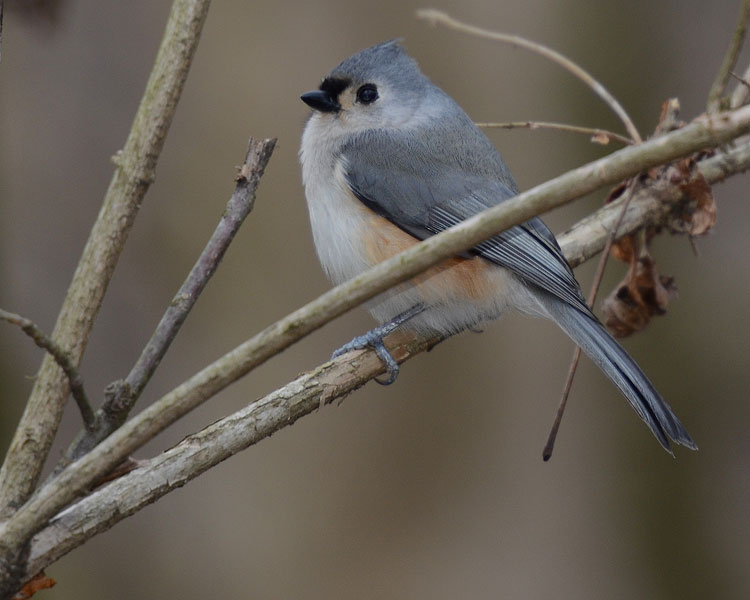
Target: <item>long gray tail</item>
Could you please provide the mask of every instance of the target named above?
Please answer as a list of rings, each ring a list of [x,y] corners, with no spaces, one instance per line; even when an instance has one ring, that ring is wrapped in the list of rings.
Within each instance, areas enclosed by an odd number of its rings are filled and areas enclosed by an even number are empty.
[[[672,410],[636,363],[591,312],[586,313],[554,296],[545,294],[540,299],[552,318],[561,328],[602,370],[621,391],[635,410],[646,423],[662,445],[668,452],[672,453],[668,437],[680,444],[697,451],[697,446]]]

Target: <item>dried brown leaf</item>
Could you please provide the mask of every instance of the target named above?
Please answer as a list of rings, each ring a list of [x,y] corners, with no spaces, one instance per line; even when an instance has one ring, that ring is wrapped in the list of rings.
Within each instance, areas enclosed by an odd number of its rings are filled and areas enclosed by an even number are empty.
[[[697,168],[695,157],[681,159],[670,166],[668,175],[671,183],[678,186],[685,197],[685,201],[681,203],[681,211],[673,215],[669,225],[672,230],[679,233],[686,233],[693,236],[702,235],[708,232],[716,223],[716,205],[710,186]]]
[[[671,299],[676,296],[677,290],[672,278],[659,275],[655,262],[645,249],[638,258],[633,262],[625,278],[609,296],[602,303],[604,322],[616,337],[625,337],[645,328],[653,315],[664,314]]]
[[[635,255],[635,242],[632,234],[621,238],[613,243],[611,247],[611,254],[613,257],[626,263],[631,263]]]
[[[36,592],[53,587],[57,583],[54,579],[47,577],[43,570],[24,585],[22,589],[13,597],[13,600],[25,600],[32,597]]]

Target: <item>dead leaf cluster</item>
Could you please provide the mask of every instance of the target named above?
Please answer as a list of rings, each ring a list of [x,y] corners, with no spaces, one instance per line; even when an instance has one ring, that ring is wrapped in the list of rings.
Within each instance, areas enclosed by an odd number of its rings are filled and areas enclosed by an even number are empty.
[[[629,265],[626,276],[602,303],[604,322],[616,337],[624,337],[643,329],[648,325],[652,316],[664,314],[670,301],[677,296],[677,289],[673,278],[659,274],[657,262],[650,252],[650,241],[663,229],[693,237],[706,234],[716,223],[716,207],[711,188],[697,167],[697,162],[707,156],[704,152],[663,166],[651,169],[636,180],[623,183],[612,191],[605,202],[611,202],[626,193],[633,193],[631,186],[647,187],[666,184],[678,187],[683,198],[661,224],[653,226],[635,234],[622,237],[612,245],[611,255]],[[676,119],[676,111],[680,106],[675,100],[665,101],[657,134],[682,126]]]

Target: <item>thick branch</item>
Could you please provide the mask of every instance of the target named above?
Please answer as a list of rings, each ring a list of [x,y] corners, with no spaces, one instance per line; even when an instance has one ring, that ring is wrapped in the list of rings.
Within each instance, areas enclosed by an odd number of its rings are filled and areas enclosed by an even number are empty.
[[[0,526],[0,564],[19,554],[24,544],[54,516],[132,452],[187,412],[284,348],[356,305],[445,259],[458,253],[511,226],[601,187],[617,182],[648,168],[708,147],[715,147],[750,131],[750,106],[732,112],[702,117],[680,130],[619,151],[609,156],[569,172],[519,195],[419,244],[337,287],[268,328],[209,366],[127,422],[90,452],[69,466],[40,490],[7,521]]]
[[[98,490],[61,513],[32,539],[27,574],[36,573],[93,536],[100,533],[225,459],[314,411],[320,406],[344,397],[383,371],[382,363],[371,350],[358,353],[350,353],[326,363],[243,409],[190,436],[168,451],[141,464],[136,470]],[[606,242],[608,232],[620,213],[624,198],[603,207],[559,237],[562,251],[574,267],[602,250]],[[623,234],[663,219],[682,198],[679,192],[670,196],[661,191],[650,194],[647,189],[635,192],[623,221]],[[719,154],[700,163],[700,171],[709,182],[716,182],[731,174],[750,169],[750,140],[742,147],[725,154]],[[435,338],[399,342],[390,349],[400,363],[439,342]],[[659,206],[663,200],[668,206]]]
[[[117,167],[95,224],[85,247],[59,315],[52,337],[75,365],[79,364],[102,299],[141,202],[153,178],[157,161],[190,65],[207,12],[210,0],[175,0],[158,55],[125,147],[116,158]],[[0,474],[0,517],[23,503],[33,491],[57,430],[69,389],[67,378],[51,357],[45,356],[23,416],[12,441]]]
[[[618,218],[621,205],[621,200],[607,205],[582,220],[573,228],[557,236],[560,244],[571,266],[575,267],[601,251]],[[650,186],[634,190],[631,202],[618,228],[618,236],[624,236],[630,234],[646,225],[662,223],[682,196],[680,189],[664,180],[659,180]],[[723,181],[728,176],[750,170],[750,140],[746,139],[743,143],[729,151],[719,153],[698,163],[698,169],[710,185]]]
[[[278,390],[225,418],[186,438],[173,448],[147,461],[142,461],[137,469],[97,490],[61,514],[32,540],[27,573],[36,573],[82,543],[194,478],[213,466],[324,405],[345,396],[382,372],[382,362],[371,351],[363,354],[342,356],[303,375]],[[439,340],[434,339],[402,344],[391,350],[399,362],[435,344]]]

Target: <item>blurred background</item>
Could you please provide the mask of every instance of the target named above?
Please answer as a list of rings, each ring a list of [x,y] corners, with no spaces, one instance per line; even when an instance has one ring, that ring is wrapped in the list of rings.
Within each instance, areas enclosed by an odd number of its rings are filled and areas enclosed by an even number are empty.
[[[616,390],[589,361],[582,361],[554,456],[543,464],[541,454],[572,352],[570,341],[551,324],[514,315],[486,327],[484,334],[461,334],[407,364],[395,386],[370,385],[233,458],[63,558],[47,571],[60,582],[45,598],[477,598],[750,598],[750,435],[747,298],[750,293],[747,175],[715,187],[720,220],[712,233],[698,242],[699,257],[682,236],[657,239],[653,251],[663,273],[674,275],[681,295],[647,330],[624,342],[679,415],[701,448],[697,454],[678,448],[676,461],[665,453]],[[344,57],[380,41],[400,36],[424,70],[478,121],[546,120],[622,130],[603,104],[577,80],[535,55],[426,24],[414,17],[423,0],[280,2],[215,2],[159,165],[103,305],[81,368],[91,397],[127,372],[221,215],[249,136],[279,138],[252,213],[142,399],[141,408],[259,330],[328,289],[311,242],[297,159],[299,138],[309,109],[298,99]],[[19,12],[19,0],[7,2],[0,79],[0,307],[24,314],[49,332],[113,171],[110,157],[123,145],[160,41],[169,1],[59,0],[52,11]],[[644,136],[653,130],[663,100],[677,95],[687,120],[700,113],[735,26],[740,1],[442,0],[434,6],[470,23],[531,38],[565,53],[600,79],[622,101]],[[261,367],[153,441],[137,455],[151,456],[329,358],[332,350],[373,324],[360,308],[320,330]],[[489,132],[524,190],[610,151],[569,133],[520,130]],[[0,323],[0,446],[5,452],[42,355],[15,327]],[[545,217],[554,231],[561,231],[602,203],[605,191]],[[52,456],[55,460],[80,426],[71,405]],[[602,293],[607,294],[625,270],[611,262]],[[577,270],[584,289],[589,289],[593,264]],[[744,51],[738,69],[745,70],[750,54]]]

